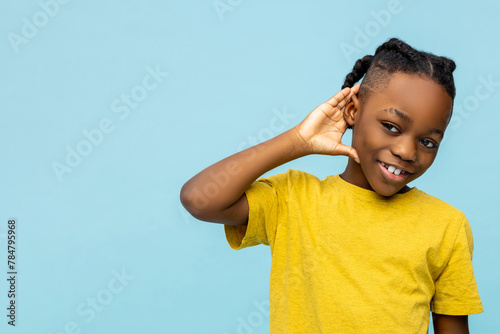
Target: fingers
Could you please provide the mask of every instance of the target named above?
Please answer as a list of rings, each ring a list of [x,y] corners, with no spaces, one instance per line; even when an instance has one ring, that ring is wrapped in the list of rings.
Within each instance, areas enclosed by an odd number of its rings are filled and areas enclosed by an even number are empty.
[[[355,94],[356,94],[360,91],[359,90],[361,83],[359,83],[355,85],[351,88],[351,91]]]
[[[336,94],[325,103],[327,103],[331,105],[333,107],[337,107],[339,103],[340,103],[346,99],[350,94],[351,92],[351,88],[347,87],[346,87]]]
[[[358,164],[360,164],[359,155],[358,157],[357,151],[353,148],[351,148],[351,150],[349,154],[349,157],[353,158]]]
[[[358,164],[360,163],[358,155],[356,151],[353,147],[345,145],[341,143],[339,143],[335,149],[336,153],[339,155],[344,155],[349,157],[355,160]]]
[[[343,89],[332,97],[332,98],[325,103],[329,104],[331,107],[335,108],[342,109],[352,100],[352,96],[356,94],[359,90],[360,84],[357,84],[351,88],[347,87]]]
[[[343,109],[349,102],[351,102],[353,94],[352,91],[351,91],[348,96],[347,96],[342,100],[335,106],[333,106],[339,109]]]

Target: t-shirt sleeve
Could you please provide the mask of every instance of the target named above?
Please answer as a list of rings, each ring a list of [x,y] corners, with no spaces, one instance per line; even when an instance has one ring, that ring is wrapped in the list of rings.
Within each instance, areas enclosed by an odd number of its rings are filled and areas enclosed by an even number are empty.
[[[288,173],[282,173],[254,181],[249,188],[245,192],[249,207],[249,211],[248,224],[238,226],[228,225],[224,225],[225,235],[230,247],[236,250],[260,244],[270,245],[272,248],[279,222],[285,219],[288,191]]]
[[[467,219],[464,215],[459,229],[451,255],[447,264],[440,275],[435,282],[435,294],[431,303],[431,311],[435,313],[449,315],[466,315],[479,313],[483,312],[482,301],[481,303],[473,270],[472,261],[473,247],[474,249],[472,231]]]

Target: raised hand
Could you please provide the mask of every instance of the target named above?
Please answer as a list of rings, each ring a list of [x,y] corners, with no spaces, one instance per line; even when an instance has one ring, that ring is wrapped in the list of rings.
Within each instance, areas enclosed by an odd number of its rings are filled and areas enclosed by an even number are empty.
[[[348,126],[343,115],[345,107],[351,100],[353,95],[357,94],[360,85],[358,84],[350,88],[345,88],[333,96],[331,99],[315,108],[305,119],[294,128],[300,138],[305,150],[310,154],[342,155],[349,156],[359,163],[359,159],[356,150],[352,147],[345,145],[340,141]]]

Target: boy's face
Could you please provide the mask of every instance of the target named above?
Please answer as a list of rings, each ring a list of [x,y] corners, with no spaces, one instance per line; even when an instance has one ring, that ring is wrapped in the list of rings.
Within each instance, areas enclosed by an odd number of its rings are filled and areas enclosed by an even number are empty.
[[[431,166],[437,154],[439,145],[446,129],[452,107],[452,100],[443,87],[428,78],[401,73],[395,73],[391,77],[387,87],[371,94],[361,107],[361,101],[355,97],[345,110],[345,116],[347,123],[353,127],[352,145],[356,150],[360,160],[360,165],[350,159],[346,170],[342,176],[347,181],[364,188],[372,190],[384,196],[390,196],[399,192],[405,192],[409,189],[406,185],[420,176]]]

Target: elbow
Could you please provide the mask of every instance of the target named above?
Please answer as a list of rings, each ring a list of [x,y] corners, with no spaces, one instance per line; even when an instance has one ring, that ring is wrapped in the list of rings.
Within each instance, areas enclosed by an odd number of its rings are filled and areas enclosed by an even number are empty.
[[[199,220],[205,221],[209,221],[209,201],[201,192],[196,189],[191,189],[185,184],[182,188],[180,194],[180,199],[181,203],[186,210],[195,218]]]

